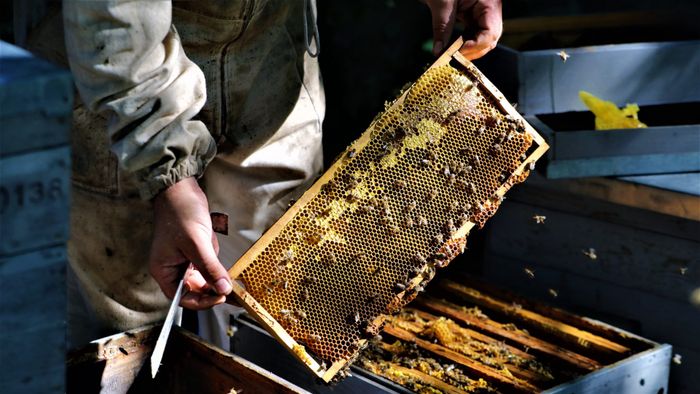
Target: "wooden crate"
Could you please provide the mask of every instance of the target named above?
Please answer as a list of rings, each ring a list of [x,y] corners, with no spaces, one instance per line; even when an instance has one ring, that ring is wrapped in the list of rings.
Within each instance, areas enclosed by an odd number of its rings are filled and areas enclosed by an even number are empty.
[[[0,277],[3,283],[0,287],[0,332],[3,336],[3,343],[0,347],[0,363],[6,367],[0,369],[0,387],[10,393],[64,393],[65,324],[66,308],[66,296],[65,279],[66,257],[64,247],[59,246],[10,257],[0,257]]]
[[[66,256],[64,243],[68,239],[70,160],[69,132],[72,110],[73,88],[70,73],[35,57],[26,51],[0,41],[0,167],[0,281],[0,330],[4,340],[0,350],[0,362],[4,367],[0,373],[0,385],[6,393],[64,393],[66,326]]]
[[[148,360],[160,330],[160,326],[149,326],[118,334],[92,342],[89,346],[68,355],[67,362],[67,393],[103,393],[107,394],[126,393],[213,393],[305,393],[306,391],[239,357],[225,352],[205,342],[195,335],[178,327],[174,327],[170,335],[160,370],[155,379],[151,378]]]

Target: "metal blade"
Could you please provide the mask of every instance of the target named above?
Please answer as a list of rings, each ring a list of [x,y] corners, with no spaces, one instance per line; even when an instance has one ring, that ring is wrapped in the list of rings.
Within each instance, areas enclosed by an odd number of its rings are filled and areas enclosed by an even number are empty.
[[[184,291],[184,277],[179,283],[176,293],[169,308],[167,315],[151,356],[151,370],[152,378],[154,378],[158,372],[163,356],[167,342],[170,333],[179,308],[179,304]]]

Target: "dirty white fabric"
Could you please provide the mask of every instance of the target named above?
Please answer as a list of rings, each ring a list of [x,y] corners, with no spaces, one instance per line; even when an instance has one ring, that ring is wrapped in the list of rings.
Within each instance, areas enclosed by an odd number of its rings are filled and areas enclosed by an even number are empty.
[[[51,12],[28,37],[28,47],[54,61],[69,61],[81,98],[74,112],[73,143],[73,196],[69,250],[70,267],[75,277],[72,303],[79,304],[78,297],[88,301],[68,315],[72,345],[92,340],[79,334],[129,329],[163,319],[169,303],[148,273],[147,258],[152,232],[152,205],[149,198],[167,186],[187,176],[199,176],[212,210],[229,213],[231,235],[220,238],[222,262],[229,267],[282,213],[292,195],[309,184],[321,170],[321,124],[325,110],[318,63],[305,52],[303,19],[304,0],[112,1],[63,1],[63,16]],[[227,311],[216,317],[209,312],[200,315],[202,334],[227,348]],[[64,21],[67,56],[56,48]]]

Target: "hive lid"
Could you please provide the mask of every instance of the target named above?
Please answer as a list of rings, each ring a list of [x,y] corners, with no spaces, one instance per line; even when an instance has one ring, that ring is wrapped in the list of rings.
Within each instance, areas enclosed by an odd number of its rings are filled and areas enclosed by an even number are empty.
[[[386,314],[394,313],[413,298],[434,276],[436,268],[444,267],[465,248],[467,234],[475,224],[481,226],[495,213],[505,193],[512,185],[525,179],[534,163],[548,148],[544,141],[475,67],[459,53],[461,39],[453,44],[415,83],[387,108],[326,172],[230,269],[236,298],[280,342],[319,377],[328,382],[352,362],[369,339],[379,333]]]

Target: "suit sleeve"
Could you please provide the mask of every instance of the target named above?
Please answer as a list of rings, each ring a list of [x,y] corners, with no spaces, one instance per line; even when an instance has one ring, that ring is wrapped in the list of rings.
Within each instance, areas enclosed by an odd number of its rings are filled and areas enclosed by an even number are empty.
[[[209,162],[216,153],[216,144],[203,122],[192,120],[206,102],[205,78],[202,72],[184,53],[179,37],[171,22],[171,1],[87,0],[64,0],[63,7],[66,46],[70,65],[81,99],[90,110],[104,114],[109,119],[108,132],[112,150],[118,158],[121,168],[138,180],[141,197],[149,200],[162,190],[184,178],[201,176]]]

